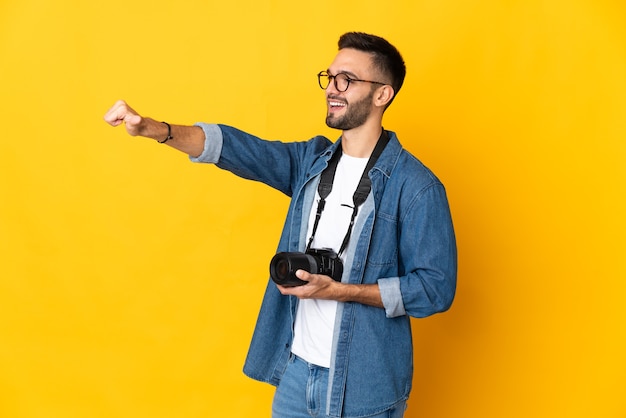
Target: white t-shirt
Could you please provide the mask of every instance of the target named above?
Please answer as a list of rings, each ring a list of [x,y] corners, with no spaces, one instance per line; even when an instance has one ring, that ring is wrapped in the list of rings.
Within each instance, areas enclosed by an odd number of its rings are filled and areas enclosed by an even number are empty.
[[[331,248],[338,253],[348,229],[353,211],[353,196],[363,172],[367,164],[368,158],[356,158],[342,154],[336,170],[332,191],[326,199],[326,204],[321,216],[315,238],[310,248]],[[337,306],[337,301],[311,299],[301,299],[299,303],[295,323],[292,352],[306,361],[324,367],[330,368],[332,342]],[[320,195],[316,194],[316,200],[311,211],[308,225],[307,240],[311,235]],[[342,261],[346,262],[342,254]]]

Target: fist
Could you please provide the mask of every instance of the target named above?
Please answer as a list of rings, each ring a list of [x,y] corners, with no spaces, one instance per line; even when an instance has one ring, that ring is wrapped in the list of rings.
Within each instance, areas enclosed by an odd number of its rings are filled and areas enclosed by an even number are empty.
[[[118,126],[123,123],[125,124],[127,132],[132,136],[141,135],[142,128],[144,127],[144,119],[125,102],[123,100],[119,100],[108,110],[103,119],[112,126]]]

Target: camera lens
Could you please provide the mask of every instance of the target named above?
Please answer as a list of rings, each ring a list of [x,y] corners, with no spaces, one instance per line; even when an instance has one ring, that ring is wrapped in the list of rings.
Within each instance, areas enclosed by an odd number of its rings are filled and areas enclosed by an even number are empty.
[[[281,259],[277,262],[276,267],[276,273],[277,277],[282,278],[284,278],[288,276],[289,270],[290,269],[288,261],[283,259]]]
[[[273,281],[280,285],[287,286],[297,286],[305,284],[307,282],[299,279],[294,275],[296,271],[301,269],[313,273],[318,273],[317,263],[314,257],[308,254],[296,252],[282,252],[275,255],[272,259],[270,265],[270,275]]]

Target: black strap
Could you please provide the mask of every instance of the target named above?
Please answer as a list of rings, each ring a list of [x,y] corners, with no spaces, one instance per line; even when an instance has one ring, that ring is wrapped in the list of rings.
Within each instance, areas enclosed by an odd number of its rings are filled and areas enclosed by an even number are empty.
[[[389,140],[388,133],[383,129],[375,147],[367,163],[357,187],[353,195],[353,202],[354,206],[349,228],[338,253],[340,255],[347,248],[359,207],[365,202],[371,190],[371,181],[368,174],[381,154]],[[325,206],[325,200],[332,190],[336,169],[342,153],[341,147],[337,147],[336,151],[330,159],[327,167],[322,173],[318,189],[318,193],[321,199],[318,203],[316,216],[311,236],[308,242],[307,250],[309,250],[316,233],[320,218]]]

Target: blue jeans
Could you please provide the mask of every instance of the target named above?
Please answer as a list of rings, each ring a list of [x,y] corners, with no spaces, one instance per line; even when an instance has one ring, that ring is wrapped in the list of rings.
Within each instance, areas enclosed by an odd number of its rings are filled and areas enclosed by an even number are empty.
[[[275,393],[272,408],[272,418],[328,418],[325,414],[329,369],[311,364],[292,354],[285,372]],[[403,418],[407,403],[403,402],[391,409],[367,418]]]

